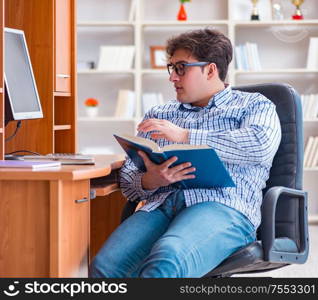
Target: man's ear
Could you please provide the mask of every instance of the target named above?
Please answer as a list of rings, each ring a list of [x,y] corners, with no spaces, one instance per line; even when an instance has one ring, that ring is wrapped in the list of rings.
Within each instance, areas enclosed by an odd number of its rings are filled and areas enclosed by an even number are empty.
[[[218,74],[218,72],[217,67],[215,63],[210,63],[208,66],[208,79],[210,79],[217,74]]]

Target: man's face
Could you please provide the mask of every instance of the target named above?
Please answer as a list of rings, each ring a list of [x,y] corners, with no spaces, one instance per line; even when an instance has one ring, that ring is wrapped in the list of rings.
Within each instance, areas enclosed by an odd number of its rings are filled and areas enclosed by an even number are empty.
[[[208,84],[212,84],[208,80],[208,76],[207,76],[209,65],[203,67],[199,66],[185,66],[185,74],[182,76],[178,75],[175,71],[171,72],[169,80],[173,83],[177,94],[177,100],[182,103],[190,103],[195,106],[206,106],[211,96],[208,93]],[[174,64],[179,63],[191,63],[198,62],[198,60],[192,57],[190,53],[186,50],[182,49],[178,49],[170,59],[170,63]]]

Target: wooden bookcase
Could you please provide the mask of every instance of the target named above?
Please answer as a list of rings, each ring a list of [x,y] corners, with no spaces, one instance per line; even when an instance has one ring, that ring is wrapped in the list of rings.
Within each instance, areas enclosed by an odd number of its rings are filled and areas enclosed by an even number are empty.
[[[3,26],[24,30],[25,34],[44,117],[36,120],[24,120],[17,134],[12,140],[5,142],[5,137],[11,135],[15,130],[16,122],[10,122],[5,128],[4,123],[4,105],[3,89],[1,89],[0,100],[0,159],[4,158],[4,154],[19,150],[28,150],[44,154],[58,152],[76,152],[76,48],[76,22],[75,18],[76,6],[76,0],[1,0],[0,35],[0,55],[1,59],[0,68],[0,87],[3,88],[3,78],[4,66],[3,61],[4,55]]]

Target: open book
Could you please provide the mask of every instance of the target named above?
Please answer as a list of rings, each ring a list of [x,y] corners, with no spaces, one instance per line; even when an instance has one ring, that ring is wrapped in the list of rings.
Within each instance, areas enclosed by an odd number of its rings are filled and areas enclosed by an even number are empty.
[[[177,186],[183,188],[203,188],[226,187],[234,187],[235,185],[224,165],[214,150],[206,145],[173,144],[165,146],[161,148],[153,141],[139,137],[126,135],[114,135],[115,138],[139,170],[145,172],[146,168],[142,159],[137,153],[139,150],[145,152],[153,163],[159,164],[174,156],[178,157],[178,159],[172,166],[187,162],[191,162],[192,166],[197,170],[193,173],[196,177],[193,179],[184,180],[177,183]]]

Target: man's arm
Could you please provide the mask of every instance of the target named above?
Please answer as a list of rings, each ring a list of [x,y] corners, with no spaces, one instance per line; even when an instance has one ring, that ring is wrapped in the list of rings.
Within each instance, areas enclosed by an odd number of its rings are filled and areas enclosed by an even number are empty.
[[[131,201],[139,201],[147,198],[154,193],[158,189],[149,190],[143,189],[141,180],[144,173],[138,170],[135,166],[131,159],[127,158],[126,162],[122,167],[120,171],[120,187],[122,192],[127,199]]]
[[[142,185],[142,177],[145,173],[138,170],[130,158],[127,157],[126,160],[119,173],[120,179],[120,187],[122,192],[127,199],[131,201],[139,201],[147,198],[151,195],[156,192],[157,188],[152,190],[148,189],[144,189]],[[144,115],[143,121],[149,119],[150,115],[150,111]],[[146,138],[146,133],[138,132],[138,136]]]
[[[139,154],[144,161],[147,171],[148,172],[142,172],[137,169],[132,161],[128,157],[120,172],[120,187],[124,195],[131,201],[139,201],[147,198],[157,191],[158,188],[169,185],[178,181],[195,178],[195,175],[189,173],[195,172],[195,168],[191,167],[191,163],[184,163],[171,167],[172,164],[178,160],[175,156],[171,158],[159,165],[152,163],[145,153],[141,152]],[[146,138],[147,138],[147,133],[139,131],[137,135]],[[144,116],[144,121],[150,118],[151,112],[149,112]]]

